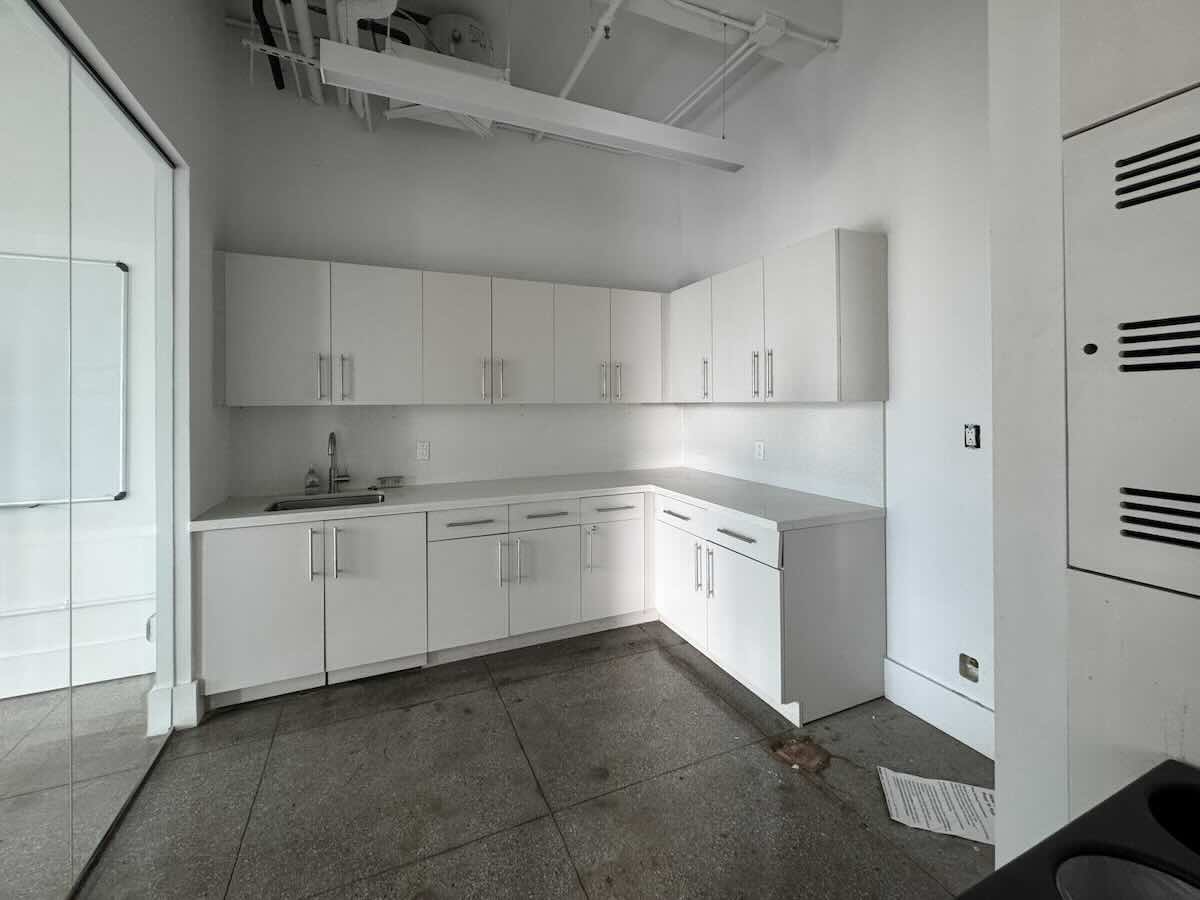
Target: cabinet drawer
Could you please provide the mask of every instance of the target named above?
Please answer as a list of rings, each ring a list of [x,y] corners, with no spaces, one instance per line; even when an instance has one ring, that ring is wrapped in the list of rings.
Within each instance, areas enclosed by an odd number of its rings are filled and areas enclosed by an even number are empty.
[[[564,500],[513,504],[509,506],[509,515],[510,531],[515,532],[579,524],[580,503],[578,499]]]
[[[644,496],[640,493],[625,494],[583,498],[580,502],[582,519],[584,524],[642,518],[644,514]]]
[[[656,516],[658,520],[702,537],[706,535],[705,524],[706,510],[694,505],[669,496],[660,494],[655,497],[656,507]]]
[[[429,512],[427,531],[429,541],[436,541],[484,535],[506,533],[508,529],[508,505],[435,511]]]
[[[706,536],[710,542],[730,549],[775,568],[780,567],[780,534],[774,526],[720,508],[708,510],[706,516]]]

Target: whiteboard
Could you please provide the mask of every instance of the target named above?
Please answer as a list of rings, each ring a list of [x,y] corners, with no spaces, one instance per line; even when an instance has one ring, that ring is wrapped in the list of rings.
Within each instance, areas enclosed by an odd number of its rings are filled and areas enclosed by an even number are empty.
[[[128,268],[124,263],[0,254],[0,508],[54,503],[124,500],[126,489],[126,417]]]

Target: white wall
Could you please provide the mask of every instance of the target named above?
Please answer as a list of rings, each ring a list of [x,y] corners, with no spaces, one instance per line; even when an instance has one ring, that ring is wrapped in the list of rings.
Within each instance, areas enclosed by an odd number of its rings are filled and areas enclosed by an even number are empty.
[[[948,689],[931,694],[943,708],[938,723],[954,732],[960,719],[987,722],[993,702],[991,403],[988,260],[986,8],[984,0],[906,0],[886,3],[846,0],[842,46],[798,72],[778,67],[760,74],[750,92],[738,91],[725,110],[727,135],[751,145],[747,170],[732,178],[692,169],[681,174],[684,277],[697,278],[833,226],[885,231],[889,236],[890,398],[885,408],[888,601],[888,653],[900,669]],[[752,439],[768,433],[767,459],[803,461],[849,451],[857,475],[867,475],[866,455],[883,441],[863,411],[801,407],[752,411],[715,407],[685,413],[685,462],[721,471],[743,473],[799,487],[824,485],[844,496],[879,494],[879,484],[850,482],[838,470],[822,473],[752,463]],[[981,681],[974,685],[957,675],[959,651],[980,659]],[[984,450],[971,452],[961,446],[963,423],[982,424]],[[967,737],[987,750],[991,736],[976,729]],[[719,133],[719,119],[711,119],[706,130]]]

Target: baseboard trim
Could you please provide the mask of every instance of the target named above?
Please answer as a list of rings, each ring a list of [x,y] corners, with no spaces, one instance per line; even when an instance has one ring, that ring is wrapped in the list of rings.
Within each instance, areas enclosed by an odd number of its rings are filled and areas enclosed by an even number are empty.
[[[172,715],[175,728],[189,728],[198,725],[203,711],[198,680],[186,683],[174,686],[172,690]]]
[[[987,757],[994,759],[995,747],[994,712],[977,702],[889,658],[884,659],[884,689],[886,698]]]
[[[146,696],[147,722],[147,732],[149,736],[154,736],[166,734],[170,731],[173,725],[172,716],[172,704],[174,689],[171,685],[154,685]]]
[[[426,666],[427,656],[424,652],[415,655],[347,668],[327,671],[327,683],[331,685]]]
[[[426,664],[432,666],[493,653],[584,635],[620,627],[652,621],[659,618],[657,610],[652,608],[602,619],[591,620],[550,629],[507,637],[470,645],[428,652]]]

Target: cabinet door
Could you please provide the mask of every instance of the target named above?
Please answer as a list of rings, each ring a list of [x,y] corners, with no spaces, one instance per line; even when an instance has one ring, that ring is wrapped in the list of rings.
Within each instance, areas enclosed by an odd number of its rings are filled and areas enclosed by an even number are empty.
[[[763,280],[763,262],[760,258],[712,278],[712,337],[713,351],[711,375],[711,395],[715,402],[758,402],[762,399],[764,320]]]
[[[201,670],[206,695],[319,674],[324,671],[323,542],[321,523],[240,528],[207,532],[198,537]]]
[[[661,618],[691,644],[702,650],[707,647],[707,619],[703,575],[703,560],[704,542],[695,536],[661,522],[655,522],[655,565],[656,595]]]
[[[491,397],[491,278],[479,276],[426,272],[422,275],[422,372],[423,402],[433,404],[488,404]]]
[[[723,668],[761,696],[775,703],[782,702],[781,631],[781,584],[778,570],[716,545],[708,544],[706,548],[708,654]]]
[[[609,370],[610,342],[610,291],[606,288],[555,285],[554,329],[555,333],[555,400],[559,403],[607,403],[611,392],[612,374]]]
[[[426,595],[425,514],[413,514],[337,520],[325,523],[325,625],[326,669],[332,671],[421,654],[426,651]]]
[[[706,279],[671,293],[668,298],[668,401],[673,402],[707,402],[711,395],[711,279]]]
[[[765,338],[764,399],[770,402],[814,402],[838,400],[838,312],[836,266],[836,233],[832,231],[806,240],[766,257],[764,261]]]
[[[415,404],[421,402],[421,272],[413,270],[333,263],[331,269],[333,400],[334,404]]]
[[[509,537],[510,563],[509,600],[510,632],[514,635],[580,622],[580,553],[579,526],[571,526],[523,532]]]
[[[428,627],[430,651],[494,640],[508,635],[508,595],[507,536],[500,535],[431,542],[427,545],[428,561]]]
[[[663,395],[662,338],[662,299],[660,294],[645,291],[613,290],[611,294],[611,342],[610,391],[612,402],[625,403],[660,403]]]
[[[582,620],[587,621],[642,610],[645,604],[644,565],[645,539],[644,522],[639,519],[583,526],[582,535]]]
[[[492,282],[492,340],[494,403],[552,403],[554,399],[554,284],[495,278]]]
[[[228,253],[224,254],[226,322],[226,403],[231,406],[274,405],[317,405],[330,403],[330,266],[328,262]]]

